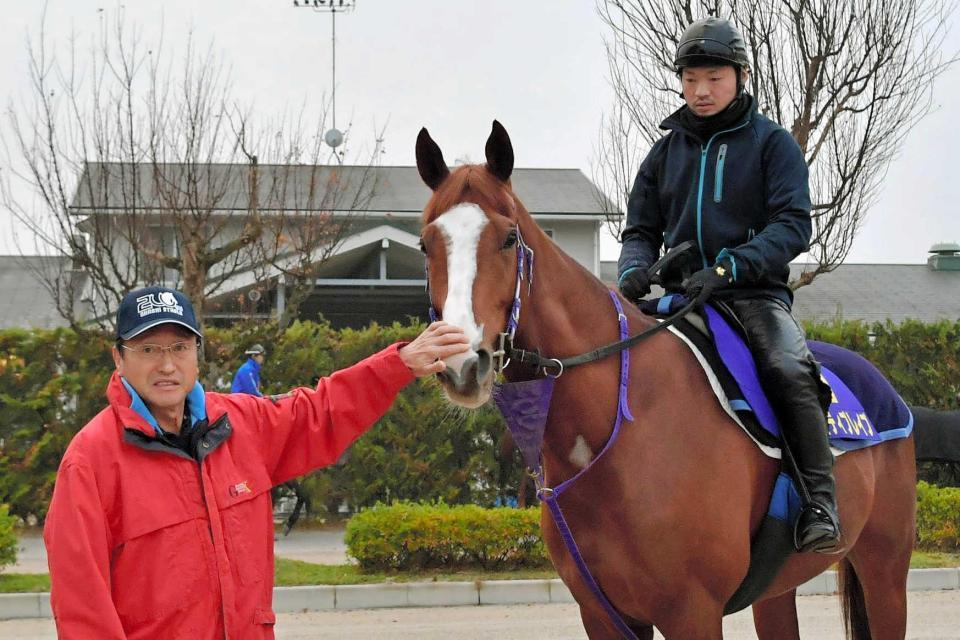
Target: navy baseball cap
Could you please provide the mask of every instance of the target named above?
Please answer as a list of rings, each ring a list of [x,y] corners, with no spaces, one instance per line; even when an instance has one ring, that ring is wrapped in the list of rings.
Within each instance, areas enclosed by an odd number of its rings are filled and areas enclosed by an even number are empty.
[[[119,306],[117,317],[117,338],[123,340],[128,340],[154,327],[164,324],[175,324],[185,327],[201,338],[203,337],[198,325],[192,304],[182,292],[165,287],[153,286],[128,292]]]

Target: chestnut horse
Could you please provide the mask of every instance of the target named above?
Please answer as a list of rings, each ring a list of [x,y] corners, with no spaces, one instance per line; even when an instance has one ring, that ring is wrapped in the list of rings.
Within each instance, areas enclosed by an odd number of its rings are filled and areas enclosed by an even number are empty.
[[[542,507],[541,530],[553,563],[579,605],[589,638],[653,637],[654,626],[668,639],[720,639],[724,607],[748,571],[751,538],[765,514],[779,463],[763,454],[720,406],[700,365],[689,349],[670,331],[660,331],[629,350],[628,420],[616,441],[562,496],[563,511],[589,572],[631,631],[622,632],[583,579],[550,511]],[[514,345],[560,358],[584,353],[619,340],[618,317],[608,287],[565,253],[541,230],[510,187],[514,156],[507,132],[496,121],[486,145],[486,164],[447,168],[439,148],[423,128],[416,144],[419,174],[434,192],[422,216],[422,247],[426,256],[431,305],[439,317],[464,329],[473,344],[466,357],[450,361],[441,382],[451,402],[473,409],[489,401],[498,365],[498,337],[513,316]],[[785,640],[799,637],[794,599],[796,587],[839,561],[849,626],[857,638],[904,638],[906,623],[906,580],[915,531],[915,480],[913,436],[840,455],[836,467],[843,551],[835,555],[793,554],[753,608],[759,638]],[[620,355],[569,369],[557,377],[545,429],[542,454],[545,487],[554,487],[576,475],[605,448],[617,419]],[[657,322],[626,302],[622,304],[631,335],[649,328]],[[537,372],[516,362],[501,371],[509,383],[533,378]],[[516,246],[527,246],[536,263],[524,265]]]

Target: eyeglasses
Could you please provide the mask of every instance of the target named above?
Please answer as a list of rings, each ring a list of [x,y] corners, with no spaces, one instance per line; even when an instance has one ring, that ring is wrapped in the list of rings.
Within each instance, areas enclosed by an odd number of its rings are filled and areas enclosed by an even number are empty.
[[[147,360],[159,361],[165,352],[169,352],[174,359],[183,359],[197,350],[198,345],[196,341],[182,341],[165,346],[154,344],[144,344],[137,346],[120,345],[122,348],[135,353]]]

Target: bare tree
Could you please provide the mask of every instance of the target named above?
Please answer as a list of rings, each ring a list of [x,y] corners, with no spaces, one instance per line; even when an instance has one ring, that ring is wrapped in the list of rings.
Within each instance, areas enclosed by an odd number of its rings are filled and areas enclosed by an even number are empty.
[[[660,120],[678,107],[678,82],[671,62],[683,29],[695,20],[710,15],[730,18],[742,29],[752,62],[749,90],[756,96],[761,112],[789,129],[803,151],[809,166],[814,230],[809,254],[816,264],[791,286],[807,285],[819,274],[832,270],[844,261],[878,191],[887,169],[913,126],[930,111],[934,80],[955,61],[955,56],[942,54],[942,46],[954,0],[597,0],[598,11],[610,30],[606,43],[609,70],[615,93],[615,106],[602,125],[594,172],[596,182],[624,208],[609,215],[613,231],[621,231],[626,198],[643,155],[662,133],[658,128]]]
[[[196,303],[218,296],[233,275],[256,267],[249,260],[276,262],[280,253],[303,252],[302,263],[329,256],[316,248],[333,246],[343,236],[346,218],[311,214],[308,233],[290,228],[304,220],[286,212],[282,195],[293,187],[285,182],[297,172],[282,167],[309,158],[317,166],[326,110],[322,110],[309,129],[304,118],[283,118],[261,129],[270,135],[253,136],[251,108],[238,104],[226,63],[210,49],[200,53],[191,42],[178,64],[164,53],[162,39],[152,47],[145,44],[141,29],[126,24],[121,11],[113,21],[105,20],[83,63],[74,36],[63,60],[57,58],[41,27],[37,42],[29,41],[32,92],[22,105],[9,105],[3,139],[10,169],[3,182],[3,202],[37,239],[40,251],[65,257],[72,274],[82,273],[87,283],[83,294],[75,289],[81,278],[47,272],[37,275],[57,301],[60,312],[75,328],[81,325],[80,296],[84,297],[89,314],[101,324],[112,323],[111,312],[126,292],[145,283],[161,282],[180,287]],[[330,181],[309,183],[310,202],[332,208],[342,206]],[[298,243],[276,241],[306,235],[310,238]],[[305,151],[304,140],[314,141],[313,156]],[[344,157],[336,156],[332,165],[338,167]],[[195,305],[202,317],[204,304]]]
[[[263,217],[263,230],[248,259],[256,279],[275,278],[278,295],[284,295],[284,304],[277,320],[281,330],[297,317],[300,307],[312,293],[320,270],[352,228],[357,217],[365,211],[377,192],[379,157],[382,153],[383,128],[378,131],[372,148],[358,153],[365,161],[359,164],[343,165],[339,161],[348,151],[336,152],[337,163],[322,162],[331,152],[320,135],[304,135],[305,131],[319,131],[322,121],[312,128],[304,126],[304,111],[291,123],[282,121],[270,129],[272,143],[262,145],[273,157],[283,160],[261,175],[260,192],[266,194],[272,215]],[[240,131],[244,152],[251,155],[246,146],[247,131]],[[348,126],[344,139],[349,140],[350,130]]]

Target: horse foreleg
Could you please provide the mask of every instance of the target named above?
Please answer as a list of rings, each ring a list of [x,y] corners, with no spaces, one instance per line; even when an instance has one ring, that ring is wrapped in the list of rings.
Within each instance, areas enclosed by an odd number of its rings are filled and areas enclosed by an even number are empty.
[[[798,618],[796,604],[796,591],[792,590],[778,596],[754,603],[752,607],[755,629],[759,640],[800,640]]]

